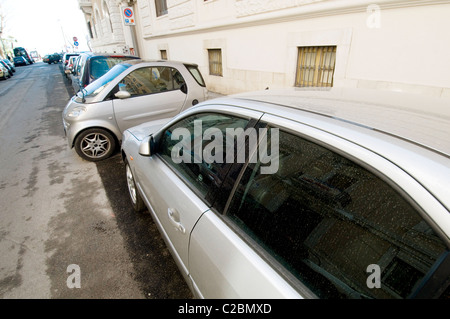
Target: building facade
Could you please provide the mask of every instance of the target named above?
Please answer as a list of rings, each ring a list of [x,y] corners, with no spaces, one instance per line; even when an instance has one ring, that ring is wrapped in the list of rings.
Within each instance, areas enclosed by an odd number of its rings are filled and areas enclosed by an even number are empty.
[[[217,93],[228,94],[271,88],[314,86],[355,87],[406,91],[436,96],[450,96],[450,38],[443,30],[450,30],[450,1],[428,0],[381,0],[377,1],[355,0],[135,0],[131,1],[109,0],[79,0],[92,35],[92,47],[97,51],[119,52],[133,49],[141,57],[151,59],[169,59],[197,63],[205,78],[209,90]],[[134,11],[136,26],[124,26],[123,7],[131,7]]]

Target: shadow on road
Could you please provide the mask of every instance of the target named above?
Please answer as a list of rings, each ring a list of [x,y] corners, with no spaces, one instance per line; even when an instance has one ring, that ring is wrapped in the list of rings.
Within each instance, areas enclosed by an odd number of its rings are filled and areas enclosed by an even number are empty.
[[[191,299],[192,295],[178,269],[159,232],[156,225],[148,211],[141,213],[136,213],[132,208],[128,196],[128,190],[125,175],[125,167],[121,159],[120,154],[116,155],[106,160],[97,163],[97,168],[105,189],[117,221],[118,227],[124,239],[127,251],[133,264],[135,272],[135,280],[139,283],[146,298],[157,299]]]

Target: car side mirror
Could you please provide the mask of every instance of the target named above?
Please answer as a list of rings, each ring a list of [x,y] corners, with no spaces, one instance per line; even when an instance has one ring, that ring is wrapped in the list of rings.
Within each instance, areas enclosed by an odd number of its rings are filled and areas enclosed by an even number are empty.
[[[128,92],[123,90],[122,90],[118,91],[118,92],[114,94],[114,96],[120,99],[124,99],[132,97],[130,96],[132,95]]]
[[[153,136],[147,136],[147,137],[143,139],[144,140],[140,143],[139,150],[139,154],[142,156],[151,157],[155,152],[155,142]]]

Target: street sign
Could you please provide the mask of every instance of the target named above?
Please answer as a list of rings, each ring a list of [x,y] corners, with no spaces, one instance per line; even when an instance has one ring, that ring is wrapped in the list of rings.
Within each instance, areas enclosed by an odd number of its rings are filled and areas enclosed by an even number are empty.
[[[135,25],[135,19],[134,15],[133,8],[129,7],[122,7],[122,11],[124,20],[124,24],[127,25]]]
[[[74,45],[77,46],[80,44],[76,41],[74,41]]]
[[[78,41],[77,37],[74,36],[73,39],[74,42],[77,42]]]

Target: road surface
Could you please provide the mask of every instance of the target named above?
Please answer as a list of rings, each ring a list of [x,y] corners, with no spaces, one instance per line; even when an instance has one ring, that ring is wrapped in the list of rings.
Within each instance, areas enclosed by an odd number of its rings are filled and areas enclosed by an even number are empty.
[[[122,163],[118,154],[103,162],[96,164],[82,160],[67,144],[62,125],[61,112],[72,93],[68,82],[61,72],[59,64],[48,65],[41,62],[32,65],[19,67],[12,78],[0,82],[0,285],[0,298],[9,299],[34,298],[119,298],[188,298],[192,297],[149,214],[134,214],[129,202]]]

